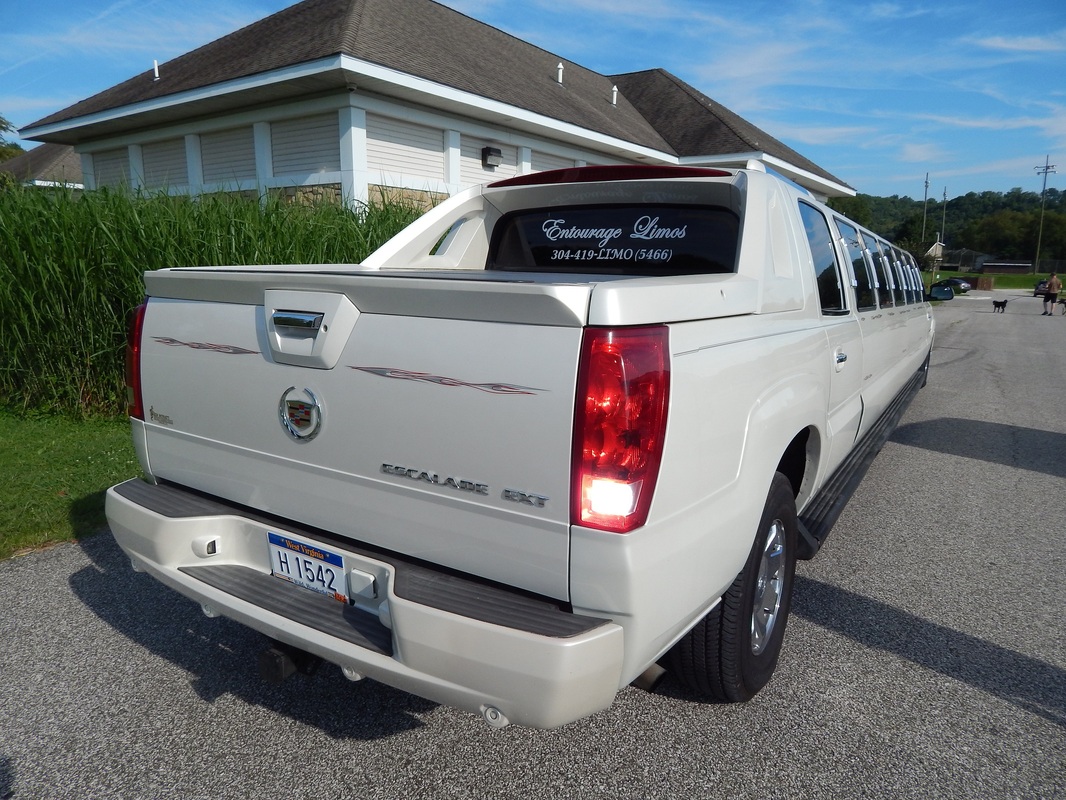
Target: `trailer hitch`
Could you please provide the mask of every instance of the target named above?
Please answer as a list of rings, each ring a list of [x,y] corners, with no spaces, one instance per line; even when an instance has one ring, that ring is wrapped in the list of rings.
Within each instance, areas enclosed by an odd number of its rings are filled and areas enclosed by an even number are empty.
[[[259,669],[261,678],[273,685],[280,685],[283,681],[296,672],[308,676],[313,676],[322,662],[320,657],[279,641],[272,639],[268,648],[259,655]]]

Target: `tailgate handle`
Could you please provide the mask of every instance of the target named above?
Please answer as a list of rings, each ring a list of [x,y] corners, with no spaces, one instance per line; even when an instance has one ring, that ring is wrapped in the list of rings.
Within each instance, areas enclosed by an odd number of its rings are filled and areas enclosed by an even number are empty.
[[[293,334],[315,334],[322,326],[324,313],[283,310],[276,310],[271,317],[276,330]]]

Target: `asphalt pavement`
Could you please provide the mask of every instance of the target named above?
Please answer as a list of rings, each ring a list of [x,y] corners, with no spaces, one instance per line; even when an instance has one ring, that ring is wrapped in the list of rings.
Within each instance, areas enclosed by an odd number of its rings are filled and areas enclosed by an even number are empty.
[[[0,798],[875,798],[1066,798],[1066,558],[1063,546],[1066,501],[1066,316],[1041,317],[1040,300],[1019,292],[971,292],[935,309],[938,331],[929,380],[872,466],[817,559],[799,565],[794,609],[779,670],[769,686],[747,705],[723,706],[690,701],[668,676],[653,694],[630,687],[604,712],[554,731],[490,728],[480,719],[368,681],[352,684],[333,666],[273,688],[259,680],[256,661],[264,640],[233,622],[204,617],[197,606],[131,569],[108,533],[0,563],[0,677]],[[991,296],[1009,300],[1004,314],[992,314]]]

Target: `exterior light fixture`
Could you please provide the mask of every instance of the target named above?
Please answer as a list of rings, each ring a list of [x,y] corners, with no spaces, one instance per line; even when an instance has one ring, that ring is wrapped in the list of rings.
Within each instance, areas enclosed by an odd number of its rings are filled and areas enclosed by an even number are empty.
[[[487,146],[482,149],[481,153],[482,163],[485,168],[494,168],[501,165],[503,162],[501,149]]]

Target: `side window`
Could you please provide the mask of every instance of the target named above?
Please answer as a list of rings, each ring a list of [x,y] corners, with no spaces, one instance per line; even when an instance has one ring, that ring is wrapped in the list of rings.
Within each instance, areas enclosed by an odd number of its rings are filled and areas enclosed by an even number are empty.
[[[907,282],[903,272],[900,254],[897,248],[882,242],[882,248],[891,265],[891,270],[896,291],[895,294],[897,305],[906,305],[911,303]]]
[[[909,252],[905,252],[905,257],[909,266],[914,284],[915,290],[915,302],[919,303],[923,301],[924,297],[924,283],[919,269],[913,257]]]
[[[892,246],[892,255],[895,260],[895,266],[903,277],[903,286],[905,290],[908,304],[918,302],[918,296],[915,290],[915,276],[910,273],[910,266],[899,247]]]
[[[894,303],[892,289],[886,269],[886,262],[876,239],[870,235],[866,235],[866,241],[869,254],[876,277],[878,298],[881,308],[892,307]]]
[[[859,311],[877,309],[877,303],[874,290],[874,282],[864,255],[864,245],[857,229],[837,218],[836,224],[852,268],[853,277]]]
[[[908,302],[912,304],[918,303],[920,299],[914,279],[914,275],[912,270],[905,258],[901,263],[901,268],[906,277],[908,290]]]
[[[801,202],[799,208],[813,260],[821,308],[823,315],[835,315],[846,314],[848,309],[845,290],[837,257],[828,223],[824,215],[812,206]]]

